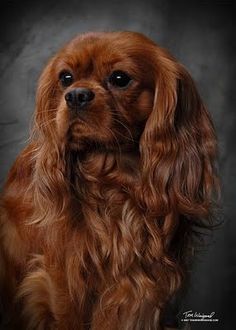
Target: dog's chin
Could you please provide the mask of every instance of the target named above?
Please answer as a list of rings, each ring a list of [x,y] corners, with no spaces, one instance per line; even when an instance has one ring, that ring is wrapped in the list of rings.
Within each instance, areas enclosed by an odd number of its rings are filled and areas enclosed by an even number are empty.
[[[75,120],[77,121],[71,124],[68,130],[67,135],[67,144],[69,148],[73,151],[84,153],[95,153],[100,152],[115,151],[116,147],[114,142],[110,139],[105,139],[101,133],[102,128],[98,129],[93,128],[87,123],[82,120]]]
[[[66,137],[68,147],[72,150],[84,153],[105,153],[109,152],[114,153],[119,153],[124,152],[138,148],[138,138],[136,141],[131,139],[128,135],[127,137],[122,133],[120,133],[110,127],[103,127],[101,124],[100,127],[95,127],[94,123],[90,124],[89,121],[82,118],[77,118],[73,120],[69,123],[67,134],[67,139]]]

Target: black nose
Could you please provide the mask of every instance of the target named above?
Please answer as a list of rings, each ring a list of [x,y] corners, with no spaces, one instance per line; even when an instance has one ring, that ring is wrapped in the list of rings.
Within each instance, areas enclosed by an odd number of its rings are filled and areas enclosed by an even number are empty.
[[[95,95],[90,89],[84,88],[77,88],[72,90],[65,95],[65,99],[67,104],[69,108],[75,108],[73,107],[81,108],[85,106],[91,101],[93,100]]]

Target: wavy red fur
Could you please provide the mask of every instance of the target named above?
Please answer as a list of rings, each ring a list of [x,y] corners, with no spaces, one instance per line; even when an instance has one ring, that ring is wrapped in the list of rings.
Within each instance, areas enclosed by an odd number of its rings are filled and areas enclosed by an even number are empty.
[[[11,315],[12,328],[21,329],[60,329],[125,330],[162,329],[162,315],[168,302],[182,286],[185,276],[188,251],[194,231],[192,227],[209,223],[213,205],[212,195],[218,186],[214,165],[216,154],[216,137],[211,119],[201,100],[192,79],[184,67],[167,52],[142,35],[134,32],[113,32],[109,33],[89,33],[76,38],[55,55],[45,68],[40,79],[37,94],[35,120],[31,141],[18,157],[10,172],[1,201],[1,258],[5,270],[1,274],[6,309]],[[76,87],[87,87],[95,93],[95,99],[84,112],[82,120],[70,114],[64,98],[66,92]],[[107,78],[111,72],[118,69],[129,73],[133,82],[126,88],[121,90],[107,84]],[[58,78],[62,70],[73,72],[75,78],[72,85],[63,90]]]

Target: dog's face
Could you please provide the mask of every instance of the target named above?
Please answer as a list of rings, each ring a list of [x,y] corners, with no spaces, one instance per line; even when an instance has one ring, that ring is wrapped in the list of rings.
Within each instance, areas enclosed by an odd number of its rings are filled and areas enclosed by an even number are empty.
[[[51,62],[46,72],[48,83],[52,85],[53,92],[50,97],[51,101],[50,109],[55,118],[57,134],[73,148],[96,147],[104,147],[112,150],[134,146],[138,142],[146,121],[153,107],[155,84],[153,61],[149,48],[154,47],[149,40],[139,34],[125,33],[88,34],[75,39],[59,52]]]

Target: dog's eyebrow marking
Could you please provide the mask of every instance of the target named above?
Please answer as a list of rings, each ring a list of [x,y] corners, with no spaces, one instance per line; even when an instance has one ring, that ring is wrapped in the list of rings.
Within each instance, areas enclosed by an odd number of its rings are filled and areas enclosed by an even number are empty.
[[[91,74],[94,70],[95,68],[94,61],[94,57],[93,59],[92,57],[88,59],[88,61],[84,67],[83,65],[83,73],[87,75]]]
[[[56,62],[55,67],[58,72],[59,73],[64,70],[73,71],[74,71],[73,65],[71,61],[69,61],[66,59],[60,59]]]

